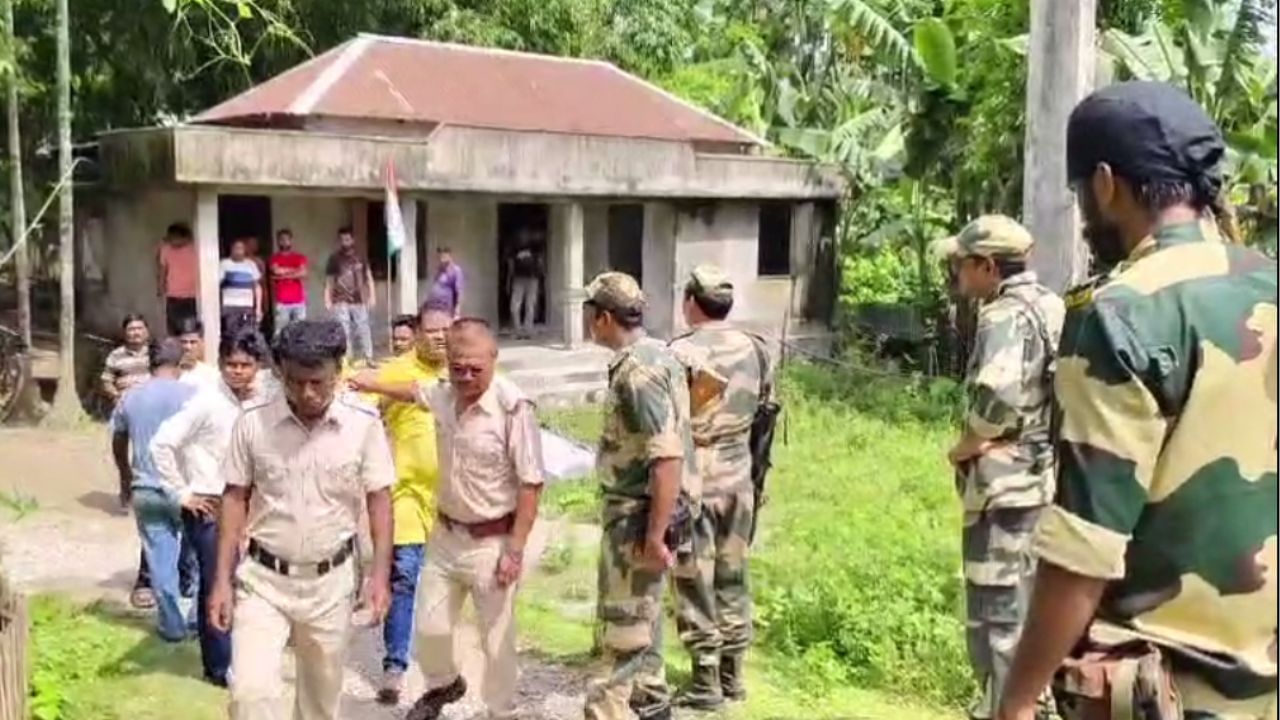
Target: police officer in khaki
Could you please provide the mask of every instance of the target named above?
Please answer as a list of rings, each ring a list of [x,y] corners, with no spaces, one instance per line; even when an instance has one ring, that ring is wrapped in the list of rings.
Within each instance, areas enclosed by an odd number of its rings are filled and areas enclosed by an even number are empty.
[[[375,620],[380,620],[388,607],[392,520],[389,490],[396,478],[382,422],[372,413],[335,397],[347,342],[336,321],[298,321],[281,331],[274,351],[285,392],[272,401],[247,410],[232,429],[231,446],[223,470],[227,484],[221,510],[217,576],[209,602],[209,615],[215,627],[232,632],[232,652],[230,717],[234,720],[337,720],[342,686],[344,652],[359,584],[354,554],[362,501],[367,505],[374,558],[364,601]],[[293,709],[283,700],[282,659],[290,639],[296,658],[296,696]],[[237,553],[247,533],[248,555],[237,565]]]
[[[517,716],[516,692],[518,665],[514,611],[515,593],[523,571],[524,553],[536,516],[543,479],[541,440],[533,403],[510,379],[494,375],[498,349],[492,331],[484,320],[465,318],[455,321],[447,337],[449,382],[411,381],[400,385],[380,382],[372,372],[352,379],[360,391],[378,393],[403,402],[413,401],[430,410],[435,422],[440,475],[437,522],[429,539],[416,602],[416,654],[428,688],[405,717],[409,720],[437,720],[446,705],[462,700],[467,691],[454,650],[464,600],[470,596],[475,607],[484,658],[482,693],[488,720],[508,720]]]

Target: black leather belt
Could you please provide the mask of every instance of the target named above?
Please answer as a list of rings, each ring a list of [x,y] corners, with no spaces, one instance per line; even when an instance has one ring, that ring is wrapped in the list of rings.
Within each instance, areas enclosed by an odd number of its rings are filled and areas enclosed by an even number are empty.
[[[282,575],[289,576],[309,576],[318,577],[323,576],[342,565],[354,553],[355,545],[355,538],[348,538],[341,548],[332,556],[317,563],[294,563],[283,559],[275,555],[266,549],[254,539],[250,539],[248,550],[248,554],[260,564]]]

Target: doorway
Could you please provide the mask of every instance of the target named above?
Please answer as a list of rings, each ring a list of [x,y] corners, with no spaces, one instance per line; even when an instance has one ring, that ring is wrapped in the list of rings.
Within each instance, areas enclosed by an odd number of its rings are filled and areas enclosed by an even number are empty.
[[[499,325],[503,328],[515,327],[510,307],[513,269],[517,252],[523,241],[531,248],[536,260],[538,278],[537,307],[534,317],[534,324],[545,326],[547,315],[547,290],[546,285],[547,255],[547,244],[549,221],[549,205],[537,203],[498,204],[498,250],[499,258],[498,309]]]
[[[640,204],[614,204],[608,208],[608,264],[610,269],[626,273],[631,276],[639,283],[643,283],[643,255],[644,207]]]
[[[267,281],[267,260],[273,251],[274,238],[270,197],[254,195],[218,195],[219,257],[227,257],[233,240],[244,239],[248,242],[248,253],[257,263],[262,274],[262,281],[264,309],[263,320],[259,328],[267,338],[272,337],[274,330],[273,314],[268,309],[273,307],[271,283]]]

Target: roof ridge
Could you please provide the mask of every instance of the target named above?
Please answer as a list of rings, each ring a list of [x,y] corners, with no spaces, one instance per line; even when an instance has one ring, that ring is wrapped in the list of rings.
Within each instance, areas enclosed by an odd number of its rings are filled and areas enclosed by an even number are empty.
[[[348,45],[354,42],[358,38],[352,38],[307,59],[244,91],[222,101],[211,107],[207,108],[190,120],[198,123],[202,117],[213,114],[222,107],[256,93],[278,80],[282,79],[329,58],[333,54],[339,54]]]
[[[555,55],[551,54],[486,46],[471,45],[460,43],[408,37],[383,35],[375,33],[360,32],[356,38],[367,38],[386,43],[416,45],[481,54],[508,56],[571,64],[578,64],[604,66],[620,72],[624,72],[608,61],[597,58],[589,58]]]
[[[304,115],[311,112],[328,91],[339,81],[363,54],[365,50],[371,43],[371,39],[364,36],[358,36],[334,49],[342,48],[337,56],[309,85],[300,92],[288,106],[288,110],[291,114]]]
[[[679,104],[708,119],[746,137],[762,147],[768,148],[773,147],[772,143],[748,129],[739,126],[706,109],[687,100],[638,75],[623,70],[609,63],[604,64],[615,72],[632,81],[636,82],[674,102]]]

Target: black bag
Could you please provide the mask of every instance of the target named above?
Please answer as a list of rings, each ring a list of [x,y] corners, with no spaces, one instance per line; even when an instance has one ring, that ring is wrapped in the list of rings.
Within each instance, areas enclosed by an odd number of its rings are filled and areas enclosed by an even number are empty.
[[[758,522],[759,511],[765,500],[765,485],[767,473],[772,468],[771,455],[778,418],[781,412],[781,406],[772,396],[773,385],[770,381],[769,362],[762,340],[754,336],[750,336],[756,353],[761,372],[761,383],[759,395],[759,402],[752,420],[749,441],[749,448],[752,460],[751,469],[751,480],[753,487],[753,513],[749,541],[754,541]]]

